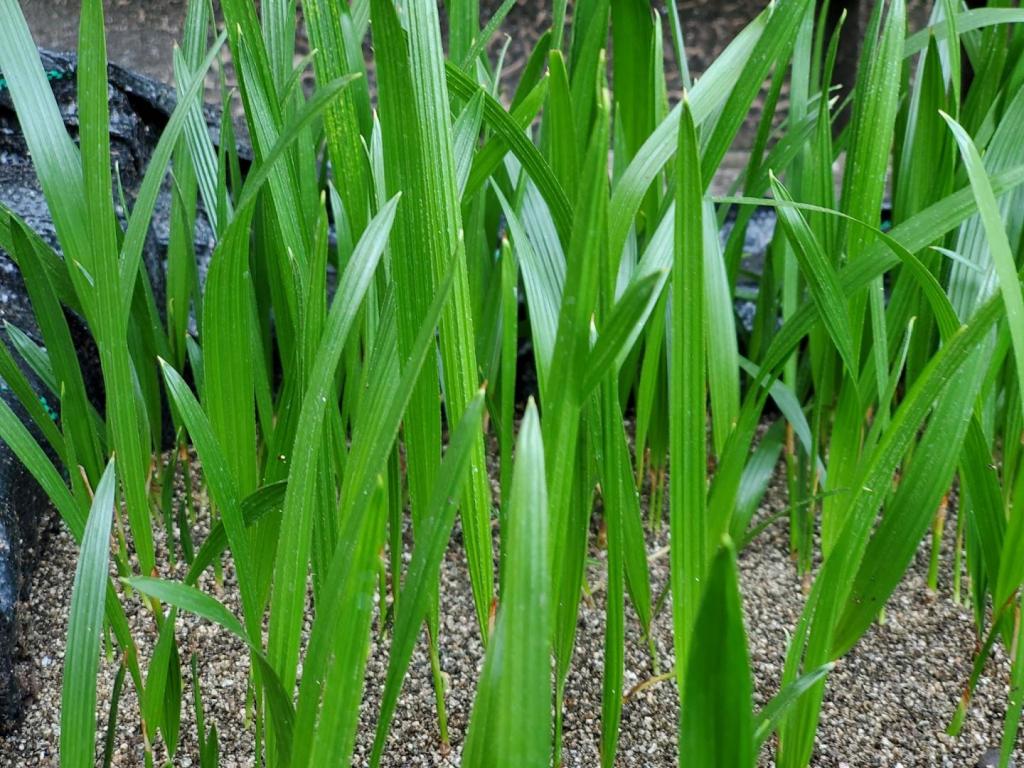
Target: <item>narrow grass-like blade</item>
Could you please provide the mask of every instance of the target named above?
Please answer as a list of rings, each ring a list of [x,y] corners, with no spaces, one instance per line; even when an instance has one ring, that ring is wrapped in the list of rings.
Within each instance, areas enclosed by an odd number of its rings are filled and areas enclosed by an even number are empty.
[[[205,619],[221,627],[246,643],[250,651],[250,657],[259,668],[272,724],[274,728],[279,758],[287,766],[291,750],[292,733],[294,725],[294,712],[291,702],[274,671],[258,646],[253,644],[239,620],[220,601],[196,588],[181,583],[150,577],[133,577],[125,580],[127,584],[144,595],[156,599]]]
[[[839,273],[839,280],[845,296],[850,297],[874,278],[900,263],[900,256],[894,245],[912,253],[928,246],[938,237],[952,230],[978,209],[970,187],[955,192],[893,228],[881,242],[876,242],[858,261],[843,268]],[[776,371],[789,354],[819,319],[816,308],[805,304],[778,330],[760,363],[764,377]],[[1017,187],[1024,182],[1024,166],[1019,166],[990,178],[994,194],[999,195]],[[763,199],[719,198],[719,202],[738,202],[761,205],[772,203]]]
[[[853,577],[862,559],[878,506],[886,494],[893,473],[944,388],[972,356],[977,345],[990,331],[1000,314],[1001,303],[995,298],[986,303],[969,323],[954,334],[932,359],[908,393],[894,415],[890,426],[861,470],[846,505],[844,527],[831,553],[820,570],[804,611],[804,619],[809,629],[807,637],[796,634],[787,658],[787,671],[790,676],[799,668],[801,657],[803,666],[815,667],[832,660],[835,624],[850,592]],[[787,767],[807,764],[813,743],[813,735],[824,685],[818,684],[809,695],[803,698],[782,730],[780,764]]]
[[[749,459],[742,475],[736,501],[736,507],[729,529],[730,536],[736,540],[741,551],[752,540],[753,532],[748,533],[748,528],[768,487],[778,468],[778,461],[783,448],[785,421],[779,420],[772,424],[761,437],[759,442]]]
[[[371,194],[370,175],[363,142],[369,133],[369,93],[364,80],[332,102],[325,113],[324,128],[335,178],[346,180],[338,187],[353,233],[359,237],[366,224]],[[352,21],[347,3],[336,0],[307,0],[302,6],[311,45],[317,53],[313,64],[318,86],[323,86],[341,77],[364,73],[361,52],[350,49],[359,42],[353,39]]]
[[[616,184],[609,206],[609,247],[612,253],[619,253],[626,241],[629,230],[647,192],[654,180],[676,151],[682,104],[677,104],[637,151],[633,160]],[[770,9],[761,13],[739,33],[707,70],[689,93],[689,97],[694,123],[700,125],[718,111],[743,73],[743,65],[749,58],[764,33],[771,14]]]
[[[0,244],[20,267],[20,258],[13,242],[13,232],[20,227],[34,247],[44,272],[48,277],[59,300],[62,304],[80,315],[84,314],[73,287],[67,267],[60,255],[40,238],[25,222],[22,218],[15,214],[4,204],[0,202]]]
[[[248,528],[267,515],[280,510],[283,504],[287,481],[279,481],[262,487],[241,501],[241,513],[244,524]],[[199,577],[229,545],[223,518],[215,522],[189,567],[189,571],[185,578],[185,583],[194,586]]]
[[[1008,768],[1015,748],[1022,712],[1024,708],[1024,621],[1022,621],[1022,609],[1019,601],[1016,610],[1016,621],[1014,643],[1016,650],[1016,654],[1012,662],[1010,688],[1010,694],[1005,719],[1000,751],[1000,768]]]
[[[529,139],[523,132],[522,128],[497,100],[485,92],[484,101],[484,123],[508,145],[509,149],[521,163],[537,186],[548,205],[562,241],[567,242],[572,229],[573,213],[572,206],[547,162]],[[450,62],[445,71],[449,88],[452,94],[467,101],[482,88]],[[482,184],[489,172],[482,178],[476,178],[472,172],[466,186],[469,195]]]
[[[522,221],[496,184],[493,188],[504,214],[511,238],[511,244],[522,273],[534,350],[534,361],[537,371],[539,388],[542,398],[547,390],[547,381],[549,376],[556,343],[558,324],[565,279],[564,255],[552,253],[550,249],[535,247]]]
[[[375,0],[372,4],[378,59],[379,90],[387,184],[391,190],[403,192],[411,203],[399,211],[390,250],[398,308],[399,351],[407,355],[434,290],[454,263],[455,279],[450,302],[444,306],[438,330],[445,414],[449,423],[457,423],[479,385],[472,311],[461,210],[456,181],[448,92],[436,5],[420,2],[403,8],[408,33],[403,31],[392,0]],[[485,640],[494,585],[490,527],[491,502],[481,433],[472,458],[473,472],[463,492],[461,516],[478,625]],[[406,419],[410,490],[414,521],[430,496],[440,449],[440,429],[435,372],[424,371]],[[490,111],[485,99],[485,120]]]
[[[743,123],[772,66],[783,66],[802,22],[807,14],[808,0],[781,0],[771,5],[764,13],[768,15],[763,34],[758,38],[742,67],[729,74],[735,77],[735,82],[721,111],[714,117],[714,125],[703,145],[702,164],[706,188]],[[693,88],[693,99],[697,98],[697,89],[703,78]]]
[[[670,484],[671,576],[675,657],[680,660],[689,660],[691,641],[704,588],[704,578],[709,561],[707,550],[707,477],[706,440],[707,398],[705,329],[703,202],[703,182],[700,168],[699,147],[692,111],[688,101],[684,101],[679,127],[678,152],[676,162],[675,249],[673,269],[672,311],[670,331],[669,402],[670,449],[674,468]],[[686,676],[689,662],[676,664],[676,682],[681,697],[687,689]]]
[[[970,421],[964,418],[978,394],[988,355],[980,349],[962,375],[953,381],[943,394],[929,420],[928,426],[915,447],[912,460],[904,470],[900,483],[868,545],[857,573],[844,612],[837,625],[835,656],[846,652],[868,628],[900,581],[933,517],[943,494],[949,487]]]
[[[453,435],[442,464],[435,490],[426,514],[418,529],[415,545],[400,597],[389,658],[387,673],[370,765],[378,765],[408,665],[416,642],[429,609],[443,556],[450,538],[456,510],[455,500],[463,483],[473,442],[483,414],[484,399],[482,390],[471,402]]]
[[[257,479],[257,459],[253,357],[250,344],[252,315],[249,241],[251,216],[243,212],[228,228],[211,259],[206,282],[202,316],[204,364],[203,406],[219,445],[231,447],[224,455],[232,475],[237,495],[246,495],[255,490]]]
[[[752,768],[755,764],[752,681],[735,560],[735,550],[728,538],[712,562],[699,612],[696,617],[686,664],[685,685],[681,699],[679,748],[679,766],[690,768]]]
[[[549,68],[550,78],[548,90],[548,99],[544,114],[544,128],[549,160],[555,175],[566,194],[572,198],[576,193],[576,186],[579,172],[580,152],[573,116],[573,106],[568,73],[562,53],[556,50],[549,53]]]
[[[383,476],[378,476],[376,491],[361,520],[355,547],[337,547],[336,552],[345,551],[350,562],[345,563],[346,579],[340,591],[331,593],[345,619],[332,640],[333,656],[328,665],[322,688],[323,696],[309,764],[314,766],[327,765],[336,762],[345,765],[350,763],[358,729],[360,706],[366,674],[366,660],[370,650],[370,626],[374,611],[371,598],[380,569],[379,554],[383,544],[387,512]],[[295,766],[304,765],[304,750],[296,752]]]
[[[959,147],[977,203],[979,213],[983,223],[989,248],[1005,306],[1006,319],[1012,341],[1022,408],[1024,406],[1024,350],[1024,300],[1013,252],[1000,216],[996,197],[978,151],[967,132],[951,117],[942,113]]]
[[[178,104],[163,130],[150,158],[120,247],[121,311],[127,313],[132,301],[146,237],[149,231],[152,218],[163,183],[166,170],[176,145],[189,120],[191,102],[202,93],[206,74],[223,45],[224,37],[223,33],[214,43],[187,85],[180,84],[182,92]]]
[[[29,471],[55,507],[76,541],[81,543],[87,519],[85,511],[74,498],[58,472],[42,449],[4,400],[0,399],[0,438]],[[109,581],[106,588],[106,618],[125,654],[134,683],[141,691],[142,683],[138,662],[138,653],[131,636],[123,608]]]
[[[604,659],[601,716],[601,763],[604,768],[612,768],[616,761],[623,700],[623,683],[625,664],[625,572],[626,549],[625,518],[632,511],[625,497],[635,491],[628,451],[624,445],[617,370],[606,369],[605,382],[599,394],[602,468],[601,473],[604,519],[607,544],[607,582],[605,606]]]
[[[347,463],[342,488],[341,515],[346,531],[340,538],[324,588],[326,594],[339,594],[347,576],[356,532],[365,514],[372,485],[387,471],[386,465],[404,413],[429,351],[434,349],[435,330],[443,304],[448,298],[455,272],[451,269],[424,318],[413,346],[413,352],[400,370],[394,342],[394,331],[381,334],[369,369],[368,392],[373,393],[374,401],[363,400],[354,435],[353,448]],[[342,615],[339,601],[327,601],[321,605],[303,664],[303,679],[300,687],[296,731],[299,750],[296,754],[296,763],[301,766],[306,760],[316,722],[317,710],[330,653],[338,635],[337,625]]]
[[[792,706],[801,696],[834,669],[834,663],[829,663],[804,675],[795,681],[783,687],[756,715],[754,719],[754,727],[753,740],[755,752],[759,751],[765,742],[779,726]]]
[[[79,151],[68,133],[46,77],[28,27],[17,0],[1,0],[0,5],[0,69],[3,73],[19,118],[19,124],[33,160],[42,188],[50,205],[52,218],[66,258],[79,260],[90,249],[88,236],[83,224],[87,220],[84,183]]]
[[[551,609],[547,507],[543,444],[536,406],[529,402],[518,437],[509,512],[508,564],[493,639],[489,647],[479,685],[461,762],[469,768],[512,768],[549,765],[551,753],[551,667],[550,663]]]
[[[62,463],[67,464],[65,447],[63,438],[55,423],[58,414],[51,409],[45,398],[36,393],[22,371],[18,366],[5,342],[0,341],[0,388],[8,387],[18,400],[35,425]]]
[[[140,404],[136,397],[136,376],[128,347],[127,316],[122,310],[116,227],[111,182],[107,65],[102,3],[98,0],[87,0],[82,7],[77,78],[80,128],[80,142],[85,201],[89,211],[78,224],[88,232],[89,252],[76,255],[81,261],[72,268],[72,273],[82,268],[91,270],[95,281],[92,320],[98,345],[105,386],[107,413],[118,462],[118,471],[124,490],[134,545],[142,573],[150,573],[154,567],[155,555],[146,488],[149,436],[141,431]],[[78,285],[79,297],[88,306],[83,287]]]
[[[639,280],[631,281],[622,296],[610,312],[599,336],[589,354],[582,391],[584,397],[590,394],[609,370],[618,371],[619,365],[625,357],[624,353],[643,329],[645,317],[651,304],[656,303],[661,290],[667,281],[668,271],[660,271],[645,276]]]
[[[145,687],[140,702],[140,708],[150,740],[155,740],[158,727],[162,731],[164,741],[172,758],[177,745],[177,737],[180,720],[181,694],[180,687],[180,663],[177,652],[175,635],[176,611],[172,609],[161,627],[148,667]]]
[[[516,4],[516,0],[505,0],[494,12],[482,30],[477,34],[470,49],[461,60],[462,69],[468,69],[471,63],[480,56],[490,43],[493,37],[511,9]]]
[[[845,310],[846,305],[834,268],[808,224],[799,211],[787,206],[780,206],[777,211],[790,243],[793,248],[815,305],[852,379],[856,381],[859,369],[850,322]],[[786,202],[792,202],[792,198],[778,179],[771,176],[772,189],[776,198]]]
[[[260,612],[255,593],[254,564],[250,554],[251,548],[240,508],[237,486],[223,447],[216,438],[209,420],[180,374],[164,362],[161,367],[168,394],[185,426],[201,459],[210,495],[220,512],[239,577],[239,585],[247,626],[253,638],[259,637]]]
[[[976,8],[971,10],[962,11],[956,16],[954,29],[960,35],[989,26],[1024,23],[1024,10],[1011,8]],[[903,56],[909,57],[925,49],[931,36],[940,42],[949,39],[950,27],[944,19],[934,25],[927,26],[906,38],[903,49]]]
[[[593,486],[591,454],[598,442],[587,433],[598,425],[596,420],[583,420],[582,412],[595,409],[595,400],[583,401],[579,394],[581,382],[576,373],[583,368],[590,346],[590,326],[597,303],[600,278],[605,259],[608,192],[608,162],[610,106],[606,97],[599,100],[598,113],[583,164],[573,232],[566,258],[566,272],[553,359],[559,363],[552,366],[545,397],[543,427],[548,498],[550,508],[553,591],[556,617],[554,643],[557,667],[555,761],[559,761],[562,697],[574,645]]]
[[[73,585],[62,687],[60,725],[60,768],[91,768],[95,761],[96,731],[96,690],[110,545],[109,541],[115,501],[116,485],[114,464],[111,460],[97,488],[82,540]]]
[[[485,91],[481,90],[471,98],[455,122],[453,129],[453,149],[455,160],[455,174],[460,199],[465,191],[477,146],[483,115],[483,100]]]
[[[740,382],[738,346],[734,308],[714,214],[714,206],[705,197],[703,204],[702,222],[704,242],[704,295],[708,401],[710,406],[713,446],[716,457],[721,458],[730,434],[740,417]]]
[[[316,474],[329,395],[332,391],[338,363],[361,304],[374,275],[394,222],[398,199],[394,197],[373,220],[360,240],[339,283],[340,289],[333,301],[302,401],[293,454],[290,458],[289,481],[282,514],[281,538],[277,547],[269,640],[269,656],[286,690],[294,686],[306,597],[306,587],[316,488]]]

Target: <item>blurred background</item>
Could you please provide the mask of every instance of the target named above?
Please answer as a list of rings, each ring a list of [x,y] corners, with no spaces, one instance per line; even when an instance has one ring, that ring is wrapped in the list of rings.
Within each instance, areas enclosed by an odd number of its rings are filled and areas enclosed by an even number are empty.
[[[166,82],[170,80],[172,45],[178,40],[188,0],[105,0],[109,57],[111,61]],[[767,0],[681,0],[678,5],[693,74],[698,75],[751,19],[767,5]],[[22,8],[38,44],[54,50],[69,51],[76,47],[79,0],[22,0]],[[507,75],[514,79],[541,30],[548,25],[551,0],[519,0],[500,29],[510,40]],[[872,4],[871,0],[833,0],[831,12],[835,18],[844,6],[849,12],[842,55],[843,74],[855,60],[857,41]],[[930,3],[925,0],[907,0],[912,29],[925,24]],[[482,0],[481,19],[482,24],[500,4],[500,0]],[[664,1],[656,0],[651,6],[662,14],[664,30],[669,33]],[[665,53],[670,56],[672,48],[666,39]]]
[[[172,83],[172,47],[179,40],[188,0],[104,0],[109,61],[165,83]],[[683,28],[691,75],[697,78],[746,24],[767,6],[767,0],[676,0]],[[509,41],[502,76],[508,97],[541,31],[549,26],[551,0],[519,0],[506,18],[490,47],[495,55]],[[38,45],[54,51],[73,51],[77,45],[79,0],[21,0],[23,10]],[[875,0],[831,0],[829,11],[834,23],[844,9],[847,14],[834,81],[843,87],[853,82],[861,37]],[[683,86],[679,67],[675,63],[665,0],[613,0],[617,2],[651,3],[651,8],[661,14],[669,76],[667,85],[671,102],[678,101]],[[756,104],[724,164],[725,181],[746,164],[746,150],[751,144],[760,113]],[[914,31],[927,23],[931,0],[907,0],[910,27]],[[482,0],[480,16],[483,25],[501,4],[501,0]],[[777,113],[777,121],[786,115],[786,92],[784,88]],[[218,91],[215,80],[210,79],[209,100],[216,104]],[[296,56],[309,52],[300,33]],[[370,60],[369,40],[363,53]],[[443,1],[438,3],[444,25]],[[240,134],[245,134],[244,126],[239,126]],[[231,83],[230,68],[226,75]]]

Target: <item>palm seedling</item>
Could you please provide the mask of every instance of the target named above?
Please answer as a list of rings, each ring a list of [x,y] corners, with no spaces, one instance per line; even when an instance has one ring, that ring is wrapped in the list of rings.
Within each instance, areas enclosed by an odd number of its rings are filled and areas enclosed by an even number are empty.
[[[1024,580],[1024,304],[1019,276],[1024,245],[1024,12],[1000,1],[972,11],[951,0],[935,1],[927,27],[910,34],[903,0],[874,3],[851,90],[833,84],[840,32],[811,0],[774,0],[693,80],[678,11],[630,0],[554,0],[552,19],[513,83],[491,41],[514,2],[505,1],[483,27],[475,0],[446,2],[447,55],[437,5],[413,0],[303,0],[301,19],[313,52],[297,62],[295,0],[222,0],[223,34],[206,0],[191,0],[174,66],[179,97],[124,221],[114,213],[102,2],[83,0],[79,43],[77,143],[66,131],[17,2],[0,0],[0,64],[60,241],[57,253],[10,211],[0,209],[0,245],[17,262],[37,317],[41,345],[9,328],[0,376],[28,401],[27,365],[61,405],[56,427],[38,407],[26,408],[46,446],[0,400],[0,437],[37,478],[81,547],[66,654],[60,749],[62,766],[94,764],[97,661],[103,639],[117,650],[118,682],[139,692],[145,764],[174,759],[180,743],[182,661],[173,630],[179,613],[194,613],[245,643],[255,765],[351,765],[360,738],[380,765],[412,655],[424,627],[436,696],[438,739],[460,747],[464,766],[562,764],[565,699],[596,509],[607,545],[600,762],[615,765],[622,713],[628,600],[651,650],[661,601],[652,590],[647,554],[667,499],[674,664],[666,658],[680,698],[679,765],[752,767],[766,748],[787,768],[809,765],[828,673],[878,617],[924,538],[955,537],[956,579],[965,571],[981,650],[949,729],[957,731],[989,649],[1002,642],[1014,657],[1001,760],[1012,756],[1024,699],[1021,585]],[[777,696],[755,713],[736,560],[768,524],[756,511],[778,466],[786,482],[792,555],[808,589]],[[486,650],[467,733],[449,736],[442,658],[440,566],[457,525],[468,571],[476,629]],[[156,295],[140,254],[162,186],[173,196],[164,296]],[[191,446],[211,507],[201,540],[167,488]],[[105,401],[90,403],[63,308],[83,319],[99,349]],[[387,642],[388,662],[373,733],[358,732],[371,642]],[[238,92],[224,88],[219,143],[213,143],[201,106],[208,73],[230,61]],[[761,270],[749,275],[742,248],[747,222],[766,206],[778,222]],[[241,615],[199,587],[205,570],[235,572]],[[219,738],[195,692],[199,764],[217,765]],[[716,183],[730,147],[752,132],[746,167],[724,195]],[[139,604],[158,639],[144,663],[125,616]],[[191,241],[200,216],[217,238],[209,269],[197,270]],[[242,174],[231,114],[242,114],[253,160]],[[750,330],[737,321],[736,300],[754,298],[757,313]],[[160,578],[163,559],[182,555],[185,578]],[[123,544],[108,547],[114,511],[128,522]],[[536,372],[535,398],[523,407],[522,371]],[[955,497],[956,531],[943,527]],[[152,460],[170,447],[169,470]],[[486,452],[496,454],[493,490]]]

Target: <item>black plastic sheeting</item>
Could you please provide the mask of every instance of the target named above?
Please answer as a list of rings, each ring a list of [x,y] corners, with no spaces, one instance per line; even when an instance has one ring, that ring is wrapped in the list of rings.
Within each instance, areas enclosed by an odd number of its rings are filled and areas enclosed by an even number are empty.
[[[19,714],[23,697],[15,673],[16,654],[38,649],[19,649],[17,642],[19,601],[26,599],[33,565],[39,553],[41,528],[49,517],[47,497],[6,445],[0,443],[0,728]],[[175,102],[173,89],[112,65],[109,74],[111,156],[129,205],[134,199],[155,144]],[[10,95],[0,73],[0,201],[56,249],[58,245],[55,230],[18,125]],[[18,268],[4,251],[0,250],[0,343],[9,343],[7,323],[18,328],[38,343],[42,343]],[[78,125],[74,56],[40,51],[41,58],[69,134],[77,140]],[[165,183],[144,250],[144,262],[161,306],[163,293],[162,262],[169,234],[170,187]],[[102,389],[97,352],[79,317],[67,315],[91,398],[102,407]],[[196,250],[200,260],[208,262],[214,240],[206,221],[198,216]],[[56,398],[23,366],[49,412],[56,414]],[[0,395],[27,424],[31,423],[6,385],[0,379]],[[114,201],[119,214],[123,214],[118,199]]]

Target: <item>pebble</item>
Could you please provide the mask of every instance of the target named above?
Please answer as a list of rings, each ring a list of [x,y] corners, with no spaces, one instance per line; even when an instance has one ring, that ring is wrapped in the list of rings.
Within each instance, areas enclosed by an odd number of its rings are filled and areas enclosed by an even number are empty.
[[[978,762],[976,768],[1000,768],[1000,760],[1001,754],[999,749],[988,749]],[[1011,758],[1006,768],[1016,768],[1016,762]]]

